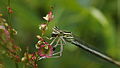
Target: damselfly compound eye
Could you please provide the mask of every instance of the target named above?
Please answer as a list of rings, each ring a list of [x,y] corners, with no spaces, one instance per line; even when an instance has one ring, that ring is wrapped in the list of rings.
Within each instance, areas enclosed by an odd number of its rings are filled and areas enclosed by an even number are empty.
[[[52,32],[51,37],[57,37],[59,35],[57,34],[53,34]]]

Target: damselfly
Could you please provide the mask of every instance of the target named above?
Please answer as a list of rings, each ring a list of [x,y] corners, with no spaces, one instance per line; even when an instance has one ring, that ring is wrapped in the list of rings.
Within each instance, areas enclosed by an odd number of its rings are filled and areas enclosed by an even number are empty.
[[[94,47],[91,47],[92,46],[83,41],[77,39],[77,40],[75,36],[73,36],[72,32],[66,32],[66,31],[63,31],[57,28],[57,27],[55,27],[53,28],[52,37],[54,37],[54,40],[57,38],[64,42],[64,43],[66,43],[66,41],[68,42],[75,45],[75,46],[78,46],[79,48],[82,48],[84,50],[92,54],[97,56],[97,57],[99,57],[105,60],[107,60],[109,62],[113,63],[114,64],[118,66],[120,66],[120,62],[119,61],[117,61],[112,58],[104,53],[94,48]],[[62,54],[62,51],[63,51],[63,44],[62,43],[60,44],[61,45],[61,51],[59,52],[58,53]],[[54,47],[56,47],[58,44],[57,44]],[[59,40],[58,40],[59,41]],[[54,42],[54,41],[53,41]],[[57,53],[56,54],[57,54]]]

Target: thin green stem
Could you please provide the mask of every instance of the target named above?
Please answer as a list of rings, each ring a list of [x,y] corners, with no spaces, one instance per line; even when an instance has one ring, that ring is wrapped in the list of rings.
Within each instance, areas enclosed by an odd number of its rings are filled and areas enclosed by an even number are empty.
[[[8,8],[12,8],[11,7],[11,0],[8,0],[8,7],[7,6],[8,14],[8,21],[11,26],[11,14],[9,12]]]
[[[10,0],[8,0],[8,6],[12,5],[10,4]]]
[[[23,68],[27,68],[27,65],[25,64],[24,63]]]
[[[19,68],[18,64],[19,63],[15,62],[15,67],[18,68]]]

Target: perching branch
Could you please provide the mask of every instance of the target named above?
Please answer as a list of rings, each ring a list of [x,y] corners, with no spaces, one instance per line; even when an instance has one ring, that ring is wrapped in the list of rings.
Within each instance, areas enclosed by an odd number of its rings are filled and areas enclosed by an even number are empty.
[[[75,45],[76,46],[77,46],[82,49],[88,52],[97,56],[98,57],[103,59],[107,61],[120,67],[120,62],[115,60],[109,56],[108,56],[100,51],[97,50],[89,46],[89,44],[85,43],[82,41],[78,40],[74,37],[71,39],[65,38],[66,41],[70,43]]]

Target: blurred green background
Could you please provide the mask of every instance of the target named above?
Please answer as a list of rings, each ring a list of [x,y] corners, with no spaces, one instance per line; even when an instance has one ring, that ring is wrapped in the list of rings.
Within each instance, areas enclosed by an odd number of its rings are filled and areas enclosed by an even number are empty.
[[[46,16],[46,14],[50,11],[50,7],[53,6],[53,12],[55,16],[55,19],[50,23],[50,27],[53,27],[54,25],[59,26],[60,29],[65,30],[72,32],[83,40],[113,57],[117,60],[120,60],[120,25],[120,20],[119,22],[120,16],[120,12],[118,7],[120,3],[120,1],[114,0],[11,0],[11,7],[13,8],[14,12],[12,15],[12,20],[11,25],[18,31],[18,35],[15,37],[17,45],[18,44],[22,49],[23,47],[23,53],[24,51],[26,46],[29,46],[30,48],[30,52],[34,52],[35,50],[34,44],[37,42],[36,35],[41,34],[40,30],[38,28],[40,24],[45,22],[42,17]],[[47,59],[39,61],[39,68],[119,68],[114,65],[103,60],[74,46],[71,44],[67,43],[64,47],[63,57],[52,59]],[[13,62],[9,58],[0,56],[0,62],[4,62],[3,63],[5,66],[5,68],[15,68],[15,66]],[[8,2],[7,0],[0,0],[0,12],[3,13],[4,16],[3,17],[7,19],[8,17],[6,6],[7,6]],[[22,63],[19,63],[19,67],[22,68]]]

